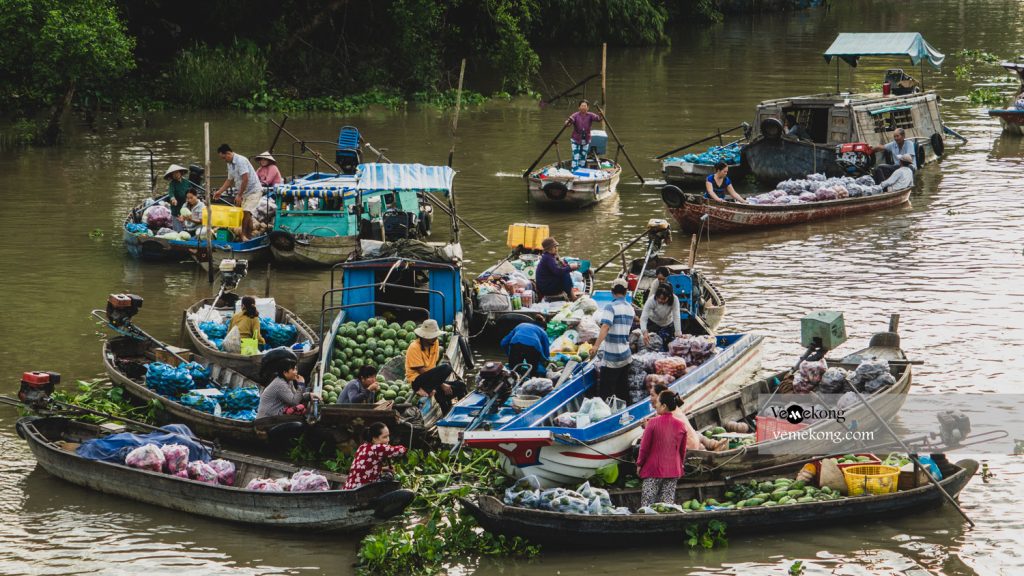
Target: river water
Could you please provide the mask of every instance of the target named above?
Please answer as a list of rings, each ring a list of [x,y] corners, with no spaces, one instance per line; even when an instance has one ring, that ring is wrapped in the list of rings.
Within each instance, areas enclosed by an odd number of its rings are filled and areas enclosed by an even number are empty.
[[[1024,289],[1020,281],[1024,227],[1021,139],[1003,136],[982,107],[952,100],[1002,69],[978,65],[971,80],[954,78],[955,51],[977,47],[1007,58],[1023,53],[1024,5],[1014,0],[979,2],[929,0],[894,2],[847,0],[830,9],[793,14],[730,18],[724,25],[675,29],[672,47],[617,49],[609,51],[608,116],[645,178],[659,178],[655,154],[751,118],[755,103],[766,98],[826,91],[835,85],[835,69],[819,56],[839,31],[918,31],[950,57],[941,72],[926,70],[926,82],[944,97],[943,120],[970,140],[922,170],[911,206],[848,219],[748,235],[715,237],[701,245],[699,263],[729,300],[724,329],[770,334],[764,365],[781,366],[799,352],[799,318],[816,309],[844,310],[852,347],[886,326],[889,313],[900,313],[904,349],[926,363],[915,370],[915,392],[1016,392],[1024,378]],[[210,121],[213,143],[228,142],[245,155],[261,152],[274,134],[267,115],[228,112],[198,113],[164,112],[122,128],[76,129],[64,147],[10,152],[0,156],[0,173],[5,174],[0,226],[9,232],[0,248],[6,327],[0,335],[0,391],[13,393],[22,370],[58,370],[70,381],[100,375],[100,328],[87,314],[112,292],[130,290],[147,298],[137,322],[158,337],[177,341],[181,309],[210,292],[204,275],[191,265],[144,265],[126,258],[119,239],[124,212],[147,194],[149,146],[159,168],[202,158],[202,121]],[[13,429],[16,411],[3,407],[0,417],[0,574],[147,573],[350,573],[356,539],[263,532],[106,497],[54,479],[41,471]],[[1024,565],[1017,543],[1024,532],[1017,510],[1024,466],[1011,456],[988,456],[995,478],[971,483],[960,500],[978,525],[970,531],[950,507],[920,515],[795,533],[731,538],[729,548],[707,552],[678,550],[560,553],[546,552],[535,562],[453,566],[453,573],[558,574],[614,574],[641,566],[650,573],[783,574],[794,560],[802,560],[812,574],[936,573],[953,574],[1020,573]],[[636,236],[651,217],[665,217],[657,189],[625,176],[618,198],[577,214],[551,214],[528,205],[520,174],[555,133],[571,106],[563,102],[544,109],[531,100],[515,100],[466,109],[460,120],[455,159],[459,212],[494,241],[479,242],[463,229],[468,271],[476,273],[503,256],[505,227],[512,222],[548,223],[564,252],[602,261],[616,252],[615,243]],[[342,124],[355,124],[395,161],[443,163],[451,143],[448,115],[429,108],[396,112],[375,110],[348,117],[317,114],[290,118],[287,127],[308,140],[333,140]],[[273,271],[273,292],[279,302],[315,322],[327,272]],[[597,70],[600,54],[595,48],[545,53],[544,80],[554,88]],[[880,81],[890,61],[868,60],[851,76],[845,64],[840,67],[842,88],[864,89]],[[689,243],[679,235],[667,252],[682,259]],[[245,283],[261,291],[267,272],[258,269]]]

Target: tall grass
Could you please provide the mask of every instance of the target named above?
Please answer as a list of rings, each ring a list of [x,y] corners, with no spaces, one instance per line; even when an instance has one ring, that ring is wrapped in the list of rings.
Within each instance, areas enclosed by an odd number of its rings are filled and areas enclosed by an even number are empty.
[[[169,97],[179,102],[200,108],[227,106],[241,98],[247,97],[260,90],[266,79],[268,60],[266,53],[250,42],[240,42],[236,39],[229,47],[212,47],[198,44],[179,53],[170,69],[168,93]]]

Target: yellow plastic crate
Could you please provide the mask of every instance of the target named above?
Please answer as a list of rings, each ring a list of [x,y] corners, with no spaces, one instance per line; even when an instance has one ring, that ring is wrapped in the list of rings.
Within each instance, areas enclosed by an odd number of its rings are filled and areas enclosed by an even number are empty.
[[[867,493],[877,495],[887,494],[896,492],[899,481],[900,469],[896,467],[883,465],[866,464],[852,466],[842,469],[850,496],[857,496]]]
[[[244,218],[244,210],[239,207],[220,205],[212,205],[212,226],[217,227],[232,228],[241,226]],[[202,212],[202,224],[207,226],[208,213],[205,209]]]
[[[515,223],[508,226],[507,247],[514,248],[519,245],[523,245],[525,249],[538,250],[542,249],[542,243],[544,239],[550,236],[549,226],[545,225],[539,225],[527,223]]]

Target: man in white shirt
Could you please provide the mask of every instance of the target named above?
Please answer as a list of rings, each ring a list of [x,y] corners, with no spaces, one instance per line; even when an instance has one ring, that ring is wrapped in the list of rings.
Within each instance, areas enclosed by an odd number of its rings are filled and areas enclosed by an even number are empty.
[[[897,157],[901,165],[887,179],[880,183],[884,191],[890,191],[901,190],[913,186],[914,180],[914,172],[911,167],[914,158],[908,154],[904,154]]]
[[[233,184],[237,191],[236,201],[239,202],[245,213],[242,226],[242,236],[245,241],[251,239],[253,224],[253,217],[263,193],[263,188],[260,182],[255,169],[247,158],[234,152],[228,144],[222,144],[218,149],[218,155],[226,162],[228,175],[225,181],[218,190],[214,192],[213,198],[217,199]]]
[[[908,154],[911,158],[910,169],[915,171],[917,166],[916,149],[913,141],[906,141],[905,130],[897,127],[893,133],[893,141],[879,147],[874,147],[873,151],[876,153],[888,151],[893,159],[893,164],[880,164],[874,169],[872,174],[876,182],[880,182],[886,179],[896,170],[900,167],[899,156]]]

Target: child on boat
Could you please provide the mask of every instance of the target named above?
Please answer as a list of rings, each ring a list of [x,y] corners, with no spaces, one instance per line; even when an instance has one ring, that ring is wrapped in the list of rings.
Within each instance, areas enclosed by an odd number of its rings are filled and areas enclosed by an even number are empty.
[[[679,396],[669,390],[660,394],[656,403],[657,416],[650,420],[645,427],[636,464],[642,482],[641,507],[646,507],[658,502],[674,504],[676,488],[679,478],[683,476],[683,464],[686,452],[686,428],[680,420],[674,417],[673,412],[681,404]]]
[[[400,445],[394,446],[390,445],[390,431],[383,422],[375,422],[363,430],[364,442],[358,447],[345,484],[344,489],[356,489],[364,485],[379,481],[383,473],[391,470],[387,460],[398,458],[406,453],[406,448]]]

